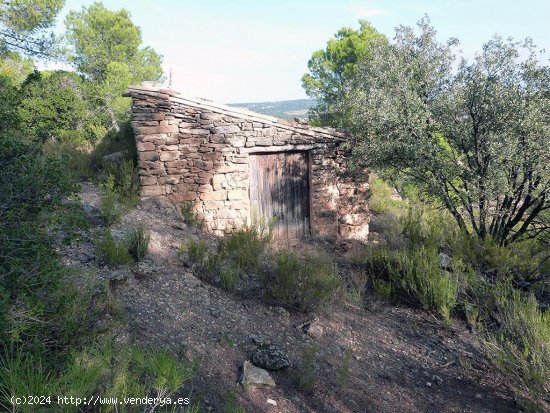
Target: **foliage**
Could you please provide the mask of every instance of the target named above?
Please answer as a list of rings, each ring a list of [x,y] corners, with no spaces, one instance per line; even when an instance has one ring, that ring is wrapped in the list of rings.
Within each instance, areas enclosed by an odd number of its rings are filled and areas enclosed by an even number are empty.
[[[220,242],[218,246],[218,252],[222,258],[232,260],[239,269],[244,272],[249,273],[255,272],[259,269],[262,256],[266,248],[272,240],[272,225],[265,218],[254,222],[250,225],[244,225],[239,229],[225,236]]]
[[[492,316],[496,323],[495,329],[489,330],[483,346],[487,356],[491,360],[516,383],[527,389],[534,400],[540,400],[550,389],[550,349],[548,345],[550,341],[550,313],[541,311],[535,297],[531,294],[527,295],[504,283],[497,286],[492,290],[494,310]]]
[[[340,101],[343,95],[345,82],[356,74],[360,60],[370,57],[370,44],[377,39],[386,39],[383,35],[377,32],[371,24],[362,20],[359,29],[355,30],[351,28],[342,28],[328,41],[325,49],[315,51],[308,62],[309,72],[302,77],[302,84],[308,96],[317,100],[317,106],[309,111],[314,118],[325,125],[337,125],[342,122],[344,114],[340,112]]]
[[[20,86],[34,70],[34,64],[32,60],[24,57],[11,50],[0,55],[0,78],[7,79],[8,84],[15,86]]]
[[[336,266],[328,257],[308,255],[302,258],[292,251],[282,250],[276,255],[276,268],[274,276],[266,276],[266,298],[277,301],[281,303],[307,312],[312,311],[326,304],[332,300],[339,289],[341,282]]]
[[[319,346],[315,343],[304,348],[300,364],[296,370],[294,376],[295,383],[299,391],[305,394],[309,394],[313,393],[318,377],[318,368],[315,361],[319,351]]]
[[[154,390],[156,396],[162,398],[167,397],[179,390],[183,383],[192,378],[193,374],[193,367],[186,363],[182,363],[172,354],[164,350],[158,350],[144,349],[137,347],[133,349],[132,354],[136,370],[142,374],[143,380],[146,388]]]
[[[71,72],[56,71],[52,72],[40,72],[34,71],[21,86],[21,100],[19,108],[19,114],[21,121],[21,125],[29,136],[36,137],[44,141],[54,139],[62,142],[66,141],[83,142],[90,138],[85,129],[85,122],[88,110],[88,105],[84,97],[83,82],[79,76]]]
[[[103,172],[105,177],[103,184],[103,196],[100,203],[100,210],[105,221],[106,225],[110,226],[114,223],[119,222],[125,212],[137,204],[139,196],[139,184],[136,171],[131,160],[123,162],[120,166],[110,164]]]
[[[101,2],[96,2],[88,7],[83,7],[81,11],[71,11],[66,17],[65,22],[67,30],[66,37],[72,47],[71,59],[76,66],[79,72],[91,80],[98,100],[96,106],[100,108],[110,124],[109,128],[118,131],[120,122],[124,121],[128,112],[130,99],[120,96],[132,82],[138,84],[145,80],[158,80],[162,77],[161,58],[151,47],[140,47],[142,42],[140,29],[134,25],[127,10],[111,11],[105,8]]]
[[[51,156],[54,156],[63,158],[69,170],[76,174],[78,178],[90,178],[94,176],[94,171],[92,166],[91,153],[91,148],[87,146],[74,142],[66,142],[48,141],[43,144],[44,153]]]
[[[195,211],[193,204],[189,202],[185,202],[180,205],[180,212],[185,223],[191,227],[202,227],[202,221],[199,215]]]
[[[44,31],[53,25],[56,17],[62,8],[65,2],[64,0],[13,0],[9,1],[5,0],[0,3],[0,55],[7,50],[12,50],[16,52],[31,55],[48,56],[51,51],[54,39],[52,35],[47,36]]]
[[[142,260],[146,255],[148,251],[150,239],[150,232],[141,225],[137,227],[130,229],[125,236],[124,240],[127,249],[130,255],[134,260],[136,262]]]
[[[122,204],[120,200],[120,197],[114,190],[106,189],[100,203],[99,208],[106,225],[110,226],[117,222],[121,220],[123,214],[126,209]]]
[[[240,270],[234,265],[232,261],[230,261],[225,263],[219,267],[220,277],[220,281],[222,289],[229,291],[234,291],[238,280],[240,275]]]
[[[96,241],[96,254],[104,263],[112,267],[115,267],[130,264],[132,261],[132,257],[129,252],[126,243],[122,240],[116,241],[109,229]]]
[[[456,305],[457,300],[458,286],[457,280],[448,274],[442,272],[437,252],[423,247],[401,251],[394,251],[383,248],[373,249],[367,264],[373,276],[384,281],[375,282],[375,289],[385,298],[398,296],[413,303],[417,303],[426,309],[435,311],[442,316],[445,320],[449,320],[451,312]]]
[[[548,113],[550,69],[540,63],[534,46],[528,41],[522,44],[496,37],[487,42],[471,64],[463,59],[454,71],[456,60],[452,49],[458,42],[452,38],[445,44],[437,43],[435,31],[426,18],[419,22],[420,34],[416,35],[411,27],[398,27],[393,44],[377,41],[370,45],[370,57],[362,59],[359,70],[348,84],[342,110],[351,114],[348,125],[355,138],[349,145],[352,155],[351,165],[357,171],[364,167],[377,168],[397,176],[402,175],[419,186],[420,190],[438,199],[452,215],[462,230],[483,239],[491,236],[500,245],[511,243],[523,238],[535,237],[550,229],[548,222],[542,221],[542,212],[550,207],[548,192],[550,185],[550,151]]]
[[[353,353],[350,347],[345,350],[340,367],[338,368],[337,381],[338,384],[341,389],[346,388],[349,383],[350,369]]]
[[[201,265],[204,261],[206,257],[206,244],[204,240],[188,239],[187,243],[180,245],[180,253],[187,253],[188,258],[193,265]]]
[[[223,413],[246,413],[246,409],[238,404],[236,396],[234,392],[228,392],[228,393],[225,398],[223,408]]]

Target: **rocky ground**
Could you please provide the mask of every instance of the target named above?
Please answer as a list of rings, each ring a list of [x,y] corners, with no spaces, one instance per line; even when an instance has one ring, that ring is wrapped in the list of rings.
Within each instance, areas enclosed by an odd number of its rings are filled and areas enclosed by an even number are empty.
[[[471,333],[461,321],[454,321],[451,327],[445,327],[434,317],[423,312],[381,303],[367,296],[365,305],[349,304],[343,298],[319,314],[290,313],[281,307],[271,307],[254,298],[225,292],[198,279],[177,254],[178,245],[192,237],[201,237],[213,246],[217,240],[196,229],[187,228],[169,206],[152,203],[141,204],[112,229],[120,235],[128,227],[141,223],[151,231],[150,255],[147,259],[134,268],[112,270],[100,265],[94,255],[93,237],[101,230],[101,221],[95,218],[100,197],[98,189],[93,184],[83,183],[82,201],[92,224],[91,235],[81,242],[65,248],[63,254],[67,264],[91,270],[101,277],[109,279],[116,298],[124,309],[127,322],[126,334],[132,342],[176,349],[190,359],[198,360],[199,370],[189,389],[193,400],[203,399],[204,411],[222,411],[228,393],[232,391],[249,412],[477,412],[517,412],[514,394],[480,355],[475,334]],[[290,365],[277,371],[268,371],[276,386],[244,386],[239,383],[243,365],[247,361],[262,365],[274,361],[262,353],[275,351],[275,362]],[[304,351],[313,345],[319,349],[313,362],[315,385],[311,394],[298,391],[296,386],[297,368],[304,359]],[[302,248],[323,248],[341,261],[341,254],[333,244],[307,243]],[[253,365],[247,363],[245,375],[258,372]]]

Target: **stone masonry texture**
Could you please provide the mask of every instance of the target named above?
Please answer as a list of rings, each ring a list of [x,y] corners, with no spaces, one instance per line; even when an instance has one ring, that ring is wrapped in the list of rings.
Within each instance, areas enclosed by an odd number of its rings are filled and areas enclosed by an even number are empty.
[[[309,154],[310,198],[310,229],[313,236],[365,239],[368,234],[369,211],[366,203],[368,187],[366,176],[364,181],[352,180],[341,175],[344,156],[341,146],[347,135],[331,129],[314,127],[298,122],[292,122],[196,98],[183,97],[175,91],[145,86],[131,86],[126,95],[132,97],[132,124],[135,134],[138,153],[142,199],[155,198],[175,204],[190,203],[204,221],[206,229],[220,236],[250,221],[255,207],[249,200],[249,154],[294,151],[305,151]]]

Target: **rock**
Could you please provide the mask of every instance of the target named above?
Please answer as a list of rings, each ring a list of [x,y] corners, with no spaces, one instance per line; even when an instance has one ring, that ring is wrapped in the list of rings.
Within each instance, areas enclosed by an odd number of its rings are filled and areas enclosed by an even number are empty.
[[[254,345],[259,346],[257,347],[262,347],[270,345],[271,343],[269,339],[259,334],[251,334],[249,337]]]
[[[448,255],[444,253],[441,252],[440,254],[439,252],[440,268],[446,270],[451,270],[451,268],[452,258]]]
[[[127,150],[123,150],[121,151],[116,152],[103,156],[102,159],[103,163],[106,164],[111,163],[117,165],[121,165],[125,160],[129,159],[129,154]]]
[[[285,309],[282,307],[273,307],[272,310],[276,313],[285,318],[289,318],[290,317],[290,313]]]
[[[102,225],[104,221],[101,213],[100,209],[96,207],[93,205],[87,203],[83,203],[83,210],[87,220],[93,226],[97,226]]]
[[[252,357],[252,361],[256,366],[264,368],[270,370],[279,370],[290,366],[289,360],[285,353],[278,347],[274,345],[266,345],[268,346],[259,347],[253,352]]]
[[[434,375],[433,374],[431,378],[432,380],[435,384],[440,385],[443,383],[443,379],[440,376]]]
[[[243,369],[241,383],[246,390],[252,387],[263,386],[275,387],[276,385],[274,381],[266,370],[255,366],[251,363],[249,361],[245,361],[243,365]]]
[[[274,406],[277,406],[277,402],[275,400],[271,399],[267,399],[266,403]]]
[[[123,281],[129,278],[130,274],[130,271],[126,269],[123,269],[119,270],[112,270],[105,273],[104,278],[110,281]]]
[[[318,340],[322,338],[324,331],[323,327],[316,321],[311,321],[313,322],[309,322],[305,323],[302,327],[302,330],[309,336],[313,338]]]
[[[172,226],[173,228],[181,230],[185,230],[187,228],[187,224],[183,222],[176,222],[172,224]]]

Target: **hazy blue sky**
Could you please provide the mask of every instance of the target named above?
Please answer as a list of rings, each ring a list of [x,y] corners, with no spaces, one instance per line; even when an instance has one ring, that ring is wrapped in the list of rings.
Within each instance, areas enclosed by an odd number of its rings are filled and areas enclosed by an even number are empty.
[[[104,0],[105,6],[110,9],[126,8],[130,11],[134,22],[141,27],[144,44],[152,46],[164,56],[165,73],[173,68],[174,88],[186,94],[204,97],[223,102],[240,102],[294,99],[306,97],[299,78],[307,71],[307,62],[313,51],[323,47],[331,36],[342,26],[358,27],[358,19],[367,19],[381,32],[392,38],[394,27],[401,24],[414,25],[425,13],[429,15],[442,41],[452,36],[459,38],[465,56],[471,56],[495,33],[520,39],[530,36],[540,48],[550,49],[550,0],[398,0],[392,1],[312,0]],[[67,0],[65,8],[59,17],[61,27],[66,11],[88,5],[93,1]]]

